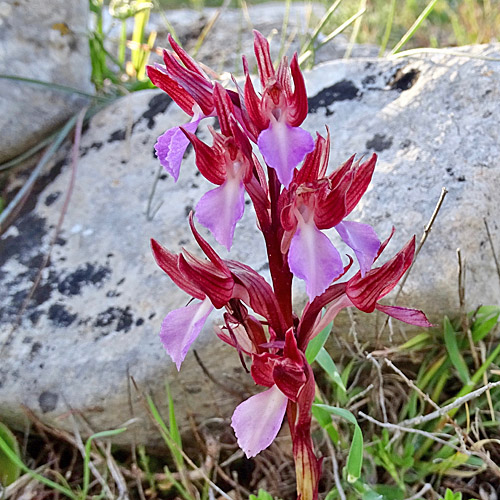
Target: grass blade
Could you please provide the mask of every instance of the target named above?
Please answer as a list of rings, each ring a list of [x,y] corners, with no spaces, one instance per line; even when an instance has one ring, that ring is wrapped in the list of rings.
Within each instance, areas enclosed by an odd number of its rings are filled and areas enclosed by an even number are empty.
[[[470,376],[468,368],[460,352],[457,340],[457,334],[446,315],[443,322],[444,336],[445,343],[449,357],[454,367],[455,367],[462,382],[466,385],[470,380]]]
[[[338,370],[333,360],[329,354],[324,347],[321,347],[316,360],[321,367],[327,374],[331,378],[333,382],[337,384],[345,395],[346,388]]]
[[[119,434],[127,430],[125,428],[116,429],[107,431],[102,431],[94,434],[87,439],[85,446],[85,452],[83,470],[83,482],[82,491],[79,497],[84,500],[87,496],[89,486],[90,482],[90,469],[89,465],[90,459],[92,442],[96,439],[111,437]]]
[[[7,486],[17,480],[20,474],[21,468],[6,455],[0,447],[0,485]],[[17,440],[9,428],[0,422],[0,436],[11,450],[20,460],[20,452]]]
[[[391,0],[391,4],[389,10],[389,14],[387,18],[385,30],[382,40],[379,53],[379,57],[382,57],[384,54],[391,34],[394,18],[396,6],[396,0]]]
[[[332,330],[333,322],[330,322],[319,334],[310,341],[306,349],[305,355],[308,363],[311,364],[315,361],[321,349],[324,345],[328,337]]]
[[[37,481],[65,495],[73,500],[78,500],[78,497],[69,489],[33,471],[26,466],[18,456],[8,445],[0,435],[0,449],[10,461],[31,477]]]
[[[400,40],[393,49],[389,55],[393,55],[400,51],[401,48],[411,39],[425,19],[426,19],[433,9],[438,0],[431,0],[410,28]]]
[[[166,390],[168,403],[169,413],[169,427],[170,435],[173,441],[177,446],[170,450],[173,456],[176,463],[177,469],[180,470],[184,468],[184,462],[182,454],[180,450],[182,450],[182,442],[181,437],[177,423],[175,415],[174,405],[169,386],[167,381],[166,386]]]

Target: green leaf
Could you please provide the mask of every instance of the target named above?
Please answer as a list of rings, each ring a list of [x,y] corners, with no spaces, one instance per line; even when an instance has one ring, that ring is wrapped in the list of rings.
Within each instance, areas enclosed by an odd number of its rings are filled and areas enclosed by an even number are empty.
[[[89,465],[92,443],[93,440],[102,438],[111,437],[119,434],[127,430],[126,428],[121,428],[117,429],[98,432],[90,436],[87,440],[85,446],[85,452],[83,468],[83,483],[81,495],[81,499],[86,499],[90,483],[90,469]]]
[[[472,336],[475,343],[483,339],[491,332],[498,322],[500,314],[500,308],[497,306],[482,306],[476,311],[475,320],[471,328]]]
[[[0,484],[6,487],[15,481],[20,475],[21,470],[19,466],[11,460],[5,451],[0,446]],[[0,436],[3,440],[6,446],[20,459],[20,454],[18,442],[13,434],[5,425],[0,422]]]
[[[313,405],[312,410],[312,414],[319,424],[328,434],[333,443],[338,444],[339,440],[339,435],[337,430],[333,424],[331,416],[328,412],[318,407]]]
[[[466,385],[470,380],[470,375],[466,364],[460,352],[457,341],[457,334],[447,316],[445,316],[443,325],[444,329],[444,338],[449,357],[454,367],[455,367],[462,382]]]
[[[310,341],[307,347],[305,353],[306,359],[310,365],[315,361],[321,349],[324,345],[332,329],[333,322],[330,322],[319,334]]]
[[[172,447],[171,451],[175,461],[178,470],[182,469],[184,465],[183,457],[181,452],[182,448],[182,442],[181,437],[177,423],[175,415],[173,399],[170,391],[168,383],[166,383],[166,390],[168,403],[169,413],[169,428],[172,439],[177,446],[176,447]]]
[[[266,491],[262,489],[259,489],[258,494],[257,496],[252,494],[249,496],[249,500],[273,500],[273,498],[271,494],[270,494]]]
[[[346,388],[338,370],[333,360],[329,354],[324,347],[321,347],[317,356],[316,360],[321,367],[327,374],[332,380],[335,383],[339,386],[344,393],[346,392]]]
[[[346,467],[348,474],[347,478],[348,482],[352,483],[356,481],[361,475],[362,464],[363,460],[363,436],[360,427],[356,424],[354,431],[352,442],[347,461]]]
[[[347,479],[349,483],[354,483],[360,478],[363,459],[363,435],[355,417],[350,411],[345,409],[323,404],[313,404],[313,408],[316,407],[321,409],[331,414],[336,415],[346,420],[354,425],[354,431],[352,440],[346,465]]]

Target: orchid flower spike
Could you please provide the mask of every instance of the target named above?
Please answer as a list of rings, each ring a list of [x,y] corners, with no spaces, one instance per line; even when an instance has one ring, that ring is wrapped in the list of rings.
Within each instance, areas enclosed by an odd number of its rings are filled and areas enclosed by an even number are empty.
[[[293,56],[290,67],[285,57],[275,71],[272,63],[270,53],[269,44],[264,36],[257,31],[254,31],[255,38],[254,45],[262,89],[261,98],[256,93],[250,76],[247,71],[244,95],[246,108],[250,119],[255,127],[260,131],[257,143],[266,163],[276,171],[279,180],[286,188],[290,184],[294,169],[314,147],[314,140],[310,134],[299,127],[306,118],[308,109],[307,96],[303,76],[299,67],[297,53]]]

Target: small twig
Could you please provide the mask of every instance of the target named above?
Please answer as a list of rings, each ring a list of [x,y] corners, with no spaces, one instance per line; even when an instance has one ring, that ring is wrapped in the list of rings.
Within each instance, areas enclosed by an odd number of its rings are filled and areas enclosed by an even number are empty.
[[[418,434],[444,445],[452,448],[457,451],[465,454],[470,456],[472,453],[465,449],[459,447],[439,437],[435,434],[419,429],[417,429],[399,424],[394,424],[387,422],[381,422],[368,415],[361,411],[358,411],[358,415],[364,418],[370,422],[378,426],[394,430],[398,432],[402,432]],[[446,434],[441,434],[444,436],[449,436]]]
[[[385,403],[382,372],[380,366],[378,362],[370,353],[366,357],[375,367],[378,375],[379,383],[379,404],[382,411],[383,418],[384,422],[387,422],[387,413]]]
[[[429,221],[426,226],[423,233],[414,255],[413,261],[402,280],[400,284],[397,292],[393,300],[393,304],[395,304],[405,284],[412,269],[423,246],[426,241],[439,212],[444,201],[446,195],[449,191],[444,187],[443,187],[438,201]]]
[[[346,500],[346,496],[341,483],[339,472],[339,468],[334,447],[332,443],[325,430],[323,430],[324,434],[325,434],[327,446],[332,460],[332,470],[335,484],[340,500]]]
[[[346,407],[348,410],[354,402],[362,398],[370,391],[374,388],[374,384],[371,384],[359,393],[355,395],[347,402]]]
[[[480,368],[480,361],[473,340],[466,309],[465,296],[466,268],[465,259],[463,261],[462,258],[461,251],[459,247],[457,250],[458,272],[458,284],[459,306],[462,330],[467,333],[466,334],[476,370]]]
[[[405,420],[399,423],[400,426],[405,426],[418,425],[433,420],[446,414],[453,409],[457,408],[463,404],[482,395],[485,392],[495,387],[500,386],[500,381],[495,382],[491,382],[486,385],[459,398],[458,398],[453,402],[429,414],[420,416],[410,419]]]
[[[193,353],[198,364],[204,373],[213,383],[221,388],[228,393],[240,399],[243,397],[241,391],[236,390],[231,387],[224,384],[215,378],[208,370],[205,366],[196,350],[193,349]]]
[[[429,483],[425,483],[423,487],[420,490],[410,497],[409,497],[404,500],[417,500],[422,497],[426,493],[430,490],[432,489],[432,485]]]
[[[497,272],[497,275],[500,282],[500,264],[498,260],[494,246],[493,241],[486,218],[483,219],[488,238],[492,252]]]
[[[148,221],[152,221],[158,211],[164,202],[160,202],[156,208],[156,209],[152,210],[152,204],[156,190],[157,185],[160,178],[163,170],[163,166],[159,165],[157,170],[153,184],[148,198],[146,212],[146,217]]]
[[[106,496],[111,500],[113,500],[114,497],[108,485],[91,460],[89,460],[88,465],[90,470],[96,479],[101,485]],[[85,459],[86,452],[84,443],[83,442],[75,419],[71,414],[71,421],[73,426],[74,432],[75,442],[76,446],[80,452],[83,459]]]

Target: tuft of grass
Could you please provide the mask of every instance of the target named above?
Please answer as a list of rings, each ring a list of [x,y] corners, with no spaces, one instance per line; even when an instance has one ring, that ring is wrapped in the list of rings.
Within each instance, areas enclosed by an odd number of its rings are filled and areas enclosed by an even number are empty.
[[[347,469],[355,464],[357,473],[347,472],[340,482],[346,499],[402,500],[409,497],[420,498],[416,493],[434,491],[434,498],[456,499],[460,489],[466,487],[465,479],[477,476],[476,485],[485,480],[495,490],[500,488],[500,434],[497,420],[500,413],[500,387],[499,383],[500,345],[496,336],[500,311],[499,306],[482,306],[465,318],[452,320],[445,316],[442,329],[419,334],[402,345],[375,354],[381,362],[360,352],[358,358],[347,358],[336,365],[334,371],[339,374],[346,388],[344,393],[329,374],[322,380],[313,415],[336,449],[336,458]],[[340,411],[349,411],[354,423],[356,413],[359,419],[351,432],[331,416],[340,415]],[[378,383],[374,363],[385,373]],[[362,449],[360,455],[352,455],[352,446]],[[339,494],[336,486],[330,493],[332,500]],[[467,491],[474,491],[480,499],[480,491],[467,485]],[[470,331],[463,331],[463,325],[469,325]],[[361,432],[365,443],[358,438]]]

